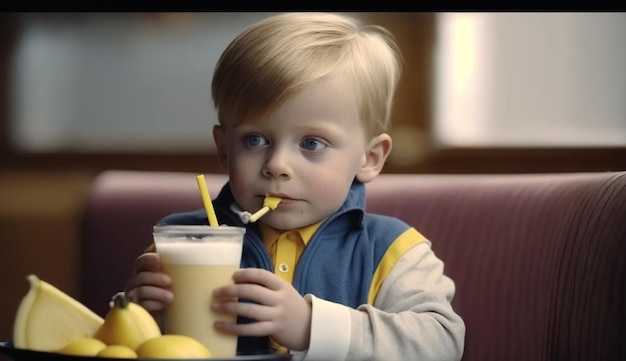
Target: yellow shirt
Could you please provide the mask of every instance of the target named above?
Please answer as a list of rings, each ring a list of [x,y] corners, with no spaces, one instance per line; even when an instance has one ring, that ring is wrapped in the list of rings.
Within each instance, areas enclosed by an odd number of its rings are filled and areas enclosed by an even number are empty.
[[[301,254],[315,232],[319,227],[321,222],[293,230],[281,232],[268,226],[263,223],[259,223],[259,227],[262,238],[265,245],[268,250],[274,265],[274,272],[279,276],[291,284],[293,280],[294,271],[300,258]]]
[[[274,266],[274,272],[292,285],[294,271],[300,258],[301,254],[315,232],[319,227],[321,222],[318,223],[297,229],[281,232],[268,226],[263,223],[259,223],[259,229],[264,243],[272,259]],[[278,351],[289,352],[289,350],[276,342],[270,336],[270,343],[273,348]]]

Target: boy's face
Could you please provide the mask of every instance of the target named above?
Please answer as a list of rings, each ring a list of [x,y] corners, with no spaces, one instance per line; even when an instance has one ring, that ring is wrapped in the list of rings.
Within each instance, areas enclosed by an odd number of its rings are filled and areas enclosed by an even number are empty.
[[[242,123],[234,119],[227,119],[224,126],[215,126],[214,135],[222,163],[228,169],[233,195],[243,209],[253,213],[261,208],[266,194],[283,198],[278,207],[261,218],[261,221],[276,229],[294,229],[315,223],[327,217],[338,209],[344,201],[354,178],[367,166],[372,142],[365,137],[365,131],[359,117],[355,93],[351,83],[341,78],[327,79],[308,85],[287,101],[270,116]]]

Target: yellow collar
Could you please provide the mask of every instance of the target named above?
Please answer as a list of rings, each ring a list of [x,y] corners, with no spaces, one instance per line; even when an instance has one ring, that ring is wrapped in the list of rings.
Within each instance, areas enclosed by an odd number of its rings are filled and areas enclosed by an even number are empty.
[[[319,227],[321,225],[321,221],[311,225],[296,229],[287,231],[280,231],[273,228],[259,221],[259,228],[264,244],[268,247],[278,239],[280,235],[286,232],[297,232],[305,245],[307,245],[313,235]]]

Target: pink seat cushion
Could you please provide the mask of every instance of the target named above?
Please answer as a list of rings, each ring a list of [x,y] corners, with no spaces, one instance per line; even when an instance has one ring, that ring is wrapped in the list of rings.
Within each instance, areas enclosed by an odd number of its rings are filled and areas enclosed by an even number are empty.
[[[446,264],[446,272],[456,282],[457,292],[452,304],[468,325],[464,361],[626,360],[626,236],[626,172],[506,175],[382,175],[368,185],[367,207],[369,211],[398,217],[413,225],[432,242],[434,251]],[[114,293],[122,289],[132,270],[132,262],[152,241],[151,228],[161,218],[170,213],[203,208],[194,174],[145,172],[109,171],[98,176],[84,219],[84,272],[82,282],[84,303],[101,314],[106,313],[108,300]],[[206,175],[209,190],[214,197],[227,178],[223,175]]]

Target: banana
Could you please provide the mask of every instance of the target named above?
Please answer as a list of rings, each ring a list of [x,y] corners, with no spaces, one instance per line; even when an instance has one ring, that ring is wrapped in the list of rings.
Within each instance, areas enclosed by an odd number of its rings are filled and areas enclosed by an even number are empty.
[[[80,338],[69,343],[62,348],[57,352],[60,354],[78,356],[96,356],[100,352],[108,346],[105,343],[98,339],[91,337],[83,337],[85,338]]]
[[[59,350],[68,343],[83,337],[90,337],[103,323],[103,319],[78,301],[47,282],[40,279],[35,274],[31,274],[27,276],[30,288],[19,304],[15,319],[13,331],[13,344],[17,348],[51,352]]]
[[[103,358],[117,358],[130,359],[134,359],[138,358],[137,353],[132,349],[126,346],[120,345],[108,345],[95,355],[96,357]]]
[[[128,306],[130,311],[135,317],[140,328],[145,336],[143,341],[163,335],[158,324],[151,314],[144,308],[140,305],[130,300]]]
[[[211,358],[212,354],[204,345],[195,339],[188,336],[173,334],[167,334],[148,340],[140,345],[136,351],[138,358],[143,359],[182,359]]]
[[[140,344],[149,339],[161,336],[161,332],[157,323],[150,313],[140,305],[131,301],[122,291],[113,297],[113,303],[104,319],[104,321],[95,333],[94,337],[103,341],[108,345],[123,345],[135,350]]]

